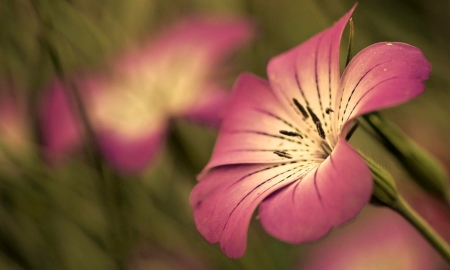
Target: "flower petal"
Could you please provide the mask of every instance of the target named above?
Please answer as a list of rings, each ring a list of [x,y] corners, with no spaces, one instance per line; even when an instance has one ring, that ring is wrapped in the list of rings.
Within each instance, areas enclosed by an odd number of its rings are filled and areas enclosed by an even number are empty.
[[[208,165],[204,169],[202,175],[210,169],[217,166],[234,164],[257,163],[269,163],[284,162],[288,159],[276,155],[273,151],[280,150],[285,150],[295,153],[296,157],[304,159],[312,157],[315,153],[310,149],[316,142],[311,141],[307,134],[302,132],[296,128],[296,124],[291,118],[284,107],[282,107],[278,100],[270,89],[268,83],[259,77],[249,74],[243,74],[238,79],[235,85],[231,100],[224,117],[219,137],[217,140],[213,155]],[[303,134],[305,138],[291,138],[280,135],[280,130],[289,130],[296,131]]]
[[[219,63],[244,44],[250,41],[255,35],[255,27],[252,21],[238,17],[226,16],[199,16],[185,19],[177,23],[172,27],[164,30],[157,36],[144,48],[138,48],[132,53],[127,51],[125,56],[119,59],[116,63],[116,67],[122,72],[132,72],[136,69],[140,69],[142,65],[146,65],[148,60],[154,61],[169,57],[178,51],[188,49],[194,52],[199,51],[208,59],[208,65],[213,65]]]
[[[151,159],[158,146],[154,143],[163,141],[161,137],[164,132],[165,126],[170,118],[184,115],[195,120],[217,124],[218,118],[211,115],[200,117],[208,106],[217,105],[221,102],[218,95],[210,95],[210,90],[217,90],[215,73],[220,62],[235,50],[253,37],[253,24],[247,20],[229,17],[197,17],[181,21],[149,42],[143,47],[136,47],[133,52],[127,51],[114,62],[111,74],[86,74],[81,78],[74,78],[78,86],[79,93],[84,102],[85,110],[94,130],[101,139],[102,148],[108,160],[122,169],[133,170],[143,166],[144,159]],[[59,156],[77,145],[80,141],[81,137],[76,117],[62,89],[50,90],[42,111],[43,127],[43,138],[50,156]],[[144,145],[150,148],[145,150],[137,148]],[[138,156],[129,159],[132,154]],[[209,99],[203,102],[203,98]],[[126,146],[132,147],[126,150]]]
[[[411,99],[424,91],[424,86],[423,82],[429,77],[431,70],[431,66],[419,49],[404,43],[389,42],[374,44],[366,48],[355,56],[344,71],[340,84],[340,95],[337,101],[339,105],[339,110],[337,114],[340,126],[345,125],[346,122],[368,112],[396,105]]]
[[[335,226],[341,225],[355,217],[368,202],[372,192],[372,176],[367,166],[359,155],[345,140],[341,139],[332,153],[316,170],[309,173],[301,180],[273,194],[261,203],[260,210],[261,223],[268,233],[281,240],[292,243],[297,243],[316,240],[324,235]]]
[[[334,233],[308,250],[308,254],[305,254],[307,259],[302,262],[302,268],[297,269],[319,270],[364,269],[405,269],[412,270],[435,269],[443,269],[444,262],[419,233],[406,220],[396,213],[387,208],[376,207],[372,206],[364,209],[357,221]]]
[[[200,106],[207,104],[211,101],[210,91],[217,91],[217,80],[223,60],[253,37],[254,33],[253,24],[247,20],[230,17],[219,17],[195,17],[183,20],[167,31],[158,36],[154,41],[150,42],[143,48],[139,48],[133,53],[128,53],[116,63],[116,72],[123,78],[117,88],[123,88],[128,90],[117,89],[134,99],[146,102],[146,106],[141,109],[140,115],[154,115],[158,112],[163,112],[162,118],[181,116],[185,114],[193,120],[213,120],[217,123],[217,119],[208,119],[211,117],[202,117]],[[142,122],[153,122],[152,119],[141,119],[136,125],[145,126]],[[123,102],[119,96],[120,107],[130,107],[130,105]],[[113,106],[112,111],[116,111],[118,106]]]
[[[310,169],[299,163],[293,162],[280,164],[242,165],[221,166],[210,171],[195,187],[190,196],[190,204],[194,212],[195,223],[200,233],[211,243],[220,242],[222,250],[230,257],[236,258],[241,256],[245,253],[247,232],[250,220],[253,213],[259,203],[272,192],[294,181]]]
[[[200,100],[190,108],[183,114],[183,118],[185,118],[193,122],[208,125],[215,127],[219,127],[222,120],[224,112],[229,100],[229,92],[224,89],[222,90],[214,90],[210,91]]]
[[[331,115],[326,114],[326,109],[330,108],[334,110],[336,94],[340,76],[339,65],[339,50],[341,37],[344,29],[355,7],[353,7],[350,11],[331,27],[325,30],[298,46],[272,59],[268,64],[267,71],[271,87],[276,95],[286,108],[290,108],[290,113],[297,116],[297,123],[306,123],[314,133],[316,138],[320,140],[319,135],[313,125],[315,123],[310,120],[305,121],[292,102],[292,98],[296,98],[303,107],[310,107],[320,120],[327,134],[331,133]]]
[[[157,128],[149,133],[144,135],[139,138],[127,138],[111,131],[107,132],[105,131],[99,132],[98,137],[100,148],[104,157],[111,165],[120,170],[127,173],[137,173],[146,167],[155,157],[164,144],[167,130],[167,126],[165,125]]]
[[[212,115],[202,117],[201,113],[205,112],[205,106],[209,106],[213,103],[220,104],[220,95],[212,95],[210,91],[217,91],[215,76],[220,62],[253,36],[253,26],[249,21],[241,19],[228,17],[194,17],[181,21],[175,25],[132,53],[127,52],[115,65],[116,76],[101,86],[107,89],[97,103],[93,112],[94,116],[103,127],[129,137],[141,137],[160,123],[174,117],[179,117],[185,115],[193,120],[213,122],[217,125],[218,119]]]
[[[77,120],[71,109],[72,105],[68,100],[67,95],[60,82],[55,82],[50,88],[44,98],[41,108],[40,114],[41,130],[42,130],[41,137],[44,147],[44,151],[47,159],[52,162],[55,162],[60,159],[69,151],[78,146],[81,140],[82,133]]]

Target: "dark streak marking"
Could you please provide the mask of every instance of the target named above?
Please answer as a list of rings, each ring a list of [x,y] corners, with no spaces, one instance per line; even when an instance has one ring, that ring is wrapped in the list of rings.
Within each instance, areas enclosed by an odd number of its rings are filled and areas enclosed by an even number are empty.
[[[354,93],[355,93],[356,89],[364,78],[371,72],[377,68],[377,67],[393,61],[396,61],[394,60],[388,60],[388,61],[381,63],[378,64],[372,67],[368,70],[361,76],[350,94],[350,95],[347,100],[346,103],[344,110],[342,114],[340,122],[341,122],[341,127],[344,120],[345,115],[349,104],[352,98]],[[343,96],[342,94],[340,101],[340,103],[338,115],[338,120],[340,115],[340,110]]]
[[[255,107],[255,111],[259,112],[274,118],[282,122],[287,125],[293,129],[298,133],[301,134],[301,131],[296,127],[292,124],[284,119],[272,113],[265,110],[260,109],[256,108]],[[309,137],[305,134],[302,134],[302,137],[308,138]]]
[[[292,171],[302,166],[297,166],[288,170],[275,175],[264,181],[259,184],[255,187],[242,198],[233,209],[228,216],[228,217],[223,227],[224,231],[226,227],[228,223],[228,222],[236,209],[238,208],[243,201],[259,188],[265,184],[276,178],[281,175]],[[263,193],[277,185],[283,182],[301,170],[298,170],[282,179],[268,188],[261,193]],[[262,195],[260,192],[255,199]]]
[[[314,66],[315,80],[317,93],[320,107],[321,115],[322,113],[322,118],[325,119],[325,117],[323,109],[322,99],[320,91],[318,75],[318,66],[319,48],[321,47],[323,40],[322,35],[317,44],[316,50],[314,56]],[[325,124],[326,126],[326,121]]]
[[[235,150],[231,150],[234,152],[272,152],[277,150],[287,152],[285,151],[296,152],[300,152],[304,150],[300,149],[237,149]],[[301,155],[300,157],[302,157]]]
[[[358,100],[354,105],[352,109],[347,117],[346,122],[350,118],[353,113],[355,108],[358,106],[362,99],[363,100],[366,96],[366,95],[381,84],[387,81],[398,78],[399,77],[395,76],[382,81],[378,83],[374,86],[365,92]],[[343,124],[343,115],[342,120],[340,127],[341,129],[343,125]]]
[[[324,130],[320,121],[316,114],[314,113],[310,107],[307,107],[307,109],[312,118],[313,121],[316,126],[317,131],[319,135],[322,139],[324,139],[326,138]]]
[[[247,174],[242,177],[233,184],[234,185],[247,178],[258,173],[275,168],[279,167],[294,164],[298,162],[296,161],[292,161],[288,162],[276,164],[272,166],[266,167],[262,169],[257,170]]]
[[[332,103],[332,99],[331,82],[331,66],[332,52],[333,42],[330,42],[329,52],[328,63],[328,86],[329,102],[329,107],[327,108],[330,108]],[[331,124],[330,127],[328,129],[329,133],[331,133]],[[328,119],[331,123],[331,117],[330,117]],[[327,123],[326,121],[325,124]]]
[[[316,125],[318,121],[320,124],[320,121],[316,114],[312,111],[312,110],[308,105],[307,109],[312,118],[313,121]]]
[[[293,102],[295,105],[299,110],[302,114],[302,115],[306,120],[309,116],[307,112],[303,106],[299,103],[297,99],[293,98]]]
[[[287,136],[294,137],[299,137],[303,139],[303,136],[300,134],[296,132],[283,130],[280,130],[279,133]]]
[[[307,173],[303,174],[301,178],[300,177],[294,187],[294,191],[292,193],[293,195],[292,200],[294,203],[295,199],[295,194],[298,187],[308,172],[313,170],[319,166],[321,164],[309,164],[307,167],[306,165],[304,169],[306,169]]]
[[[330,108],[326,108],[325,112],[327,113],[325,114],[331,114],[329,113],[333,112],[335,111]]]
[[[309,106],[309,103],[305,96],[305,95],[301,87],[300,82],[298,77],[298,73],[296,65],[294,68],[295,68],[295,72],[294,74],[295,78],[298,88],[300,91],[302,96],[305,101],[306,105]]]
[[[275,154],[279,156],[280,157],[286,158],[288,159],[292,159],[292,157],[289,153],[282,151],[277,150],[273,152]]]
[[[255,134],[259,135],[266,136],[283,140],[287,141],[301,145],[303,145],[303,143],[297,140],[292,139],[284,137],[284,136],[275,135],[259,131],[249,130],[237,130],[233,131],[228,131],[226,132],[233,133],[248,133]]]
[[[315,122],[318,133],[321,138],[324,139],[326,138],[325,133],[320,122],[320,121],[316,122]]]
[[[316,170],[314,174],[314,185],[319,199],[322,204],[322,197],[319,191],[317,184],[317,174],[320,167],[320,163]]]

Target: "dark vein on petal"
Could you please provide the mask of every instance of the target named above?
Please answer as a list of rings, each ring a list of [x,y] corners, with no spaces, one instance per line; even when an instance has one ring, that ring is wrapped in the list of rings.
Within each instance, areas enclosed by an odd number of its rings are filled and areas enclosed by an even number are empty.
[[[337,119],[336,127],[334,128],[338,129],[339,124],[339,120],[341,109],[342,101],[344,92],[343,94],[343,91],[345,90],[343,90],[341,95],[338,108],[337,116],[336,120]],[[338,132],[339,134],[339,130],[335,130]],[[342,125],[341,126],[342,128]]]
[[[297,66],[294,66],[294,75],[296,82],[298,88],[300,92],[302,97],[306,104],[306,107],[309,107],[309,103],[306,97],[302,88],[298,77],[298,73]],[[306,130],[309,131],[313,130],[313,126],[307,121],[305,121],[308,118],[304,116],[304,123],[310,128]],[[294,97],[293,101],[295,102],[296,100]],[[294,110],[295,112],[295,109]],[[302,113],[303,115],[303,112]]]
[[[317,184],[317,175],[319,168],[320,170],[320,165],[322,164],[321,162],[317,168],[314,174],[314,183],[315,189],[317,193],[319,199],[322,204],[322,197],[319,191]]]
[[[330,154],[329,157],[330,162],[333,168],[336,169],[337,169],[337,168],[334,162],[333,158],[333,154]]]
[[[365,74],[363,74],[356,84],[351,93],[346,103],[345,108],[343,112],[342,117],[340,121],[342,123],[344,117],[346,113],[348,106],[353,95],[357,88],[361,82],[367,75],[368,73],[378,66],[379,65],[377,65],[368,70]]]
[[[270,137],[287,141],[294,143],[296,143],[300,145],[304,145],[301,141],[295,140],[278,135],[271,134],[264,132],[252,130],[242,130],[238,131],[229,131],[227,132],[240,133],[248,133],[260,135]]]
[[[328,86],[329,92],[329,103],[328,108],[332,109],[332,100],[331,81],[331,68],[332,60],[331,62],[332,54],[332,50],[333,42],[330,42],[329,50],[328,69],[328,76],[329,88]],[[328,113],[328,119],[330,122],[330,124],[327,130],[328,130],[328,133],[332,134],[332,128],[331,126],[333,122],[332,123],[331,113]],[[325,126],[327,126],[326,124],[325,122]]]
[[[294,70],[295,72],[294,76],[296,81],[296,83],[301,94],[301,95],[303,98],[307,106],[309,106],[309,103],[305,96],[302,88],[298,77],[298,73],[297,66],[294,66]]]
[[[312,163],[308,164],[307,172],[303,175],[302,179],[299,180],[296,184],[293,191],[293,195],[295,194],[296,190],[302,181],[303,179],[307,174],[308,173],[312,170],[318,167],[321,163]],[[295,196],[293,196],[292,200],[294,203],[295,199]]]
[[[283,149],[277,148],[275,149],[240,149],[232,150],[232,152],[269,152],[278,151],[299,152],[303,152],[303,150],[301,149]],[[302,156],[296,156],[299,157],[304,157]],[[309,154],[308,157],[310,156]]]
[[[309,165],[311,164],[306,164],[300,167],[299,165],[299,167],[300,169],[295,172],[287,177],[288,178],[295,174],[300,174],[297,179],[296,179],[292,181],[297,181],[296,185],[294,189],[295,189],[304,177],[309,171],[310,169],[305,167],[311,166]],[[284,181],[286,179],[284,179],[273,185],[263,192],[261,194],[265,192],[275,186]],[[259,197],[258,195],[257,198]]]
[[[239,182],[245,179],[246,178],[261,172],[275,168],[280,167],[297,163],[297,161],[289,161],[291,162],[279,163],[278,163],[272,166],[266,167],[262,169],[254,171],[242,177],[232,185],[229,187],[233,186]],[[301,166],[300,164],[299,166]]]
[[[355,86],[352,91],[346,103],[345,108],[340,120],[340,127],[342,127],[344,116],[345,118],[346,111],[352,97],[356,89],[362,80],[372,71],[377,67],[391,62],[393,62],[396,60],[389,60],[378,64],[372,67],[360,78]],[[338,117],[340,116],[340,111],[342,100],[343,94],[341,97],[339,108]]]
[[[286,130],[279,130],[279,133],[286,136],[291,137],[296,137],[302,139],[303,139],[303,136],[299,133],[294,131]]]
[[[296,98],[293,98],[292,100],[294,104],[300,112],[302,114],[303,118],[303,119],[307,119],[309,116],[309,115],[303,106],[300,104]]]
[[[318,159],[323,158],[323,152],[317,151],[314,152],[306,151],[303,149],[297,149],[299,148],[293,149],[289,149],[285,148],[283,149],[277,148],[273,148],[275,149],[236,149],[229,152],[272,152],[276,151],[291,152],[302,152],[306,154],[302,155],[297,155],[292,157],[297,161],[304,162],[309,161],[312,159]]]
[[[323,38],[323,36],[321,36],[319,40],[316,48],[315,57],[315,68],[314,66],[315,78],[316,88],[319,102],[321,114],[322,114],[322,119],[326,120],[325,119],[325,116],[323,106],[321,97],[319,84],[318,79],[318,62],[319,52],[319,48],[322,42]],[[327,126],[327,124],[325,121],[325,126]]]
[[[269,182],[279,176],[289,172],[303,166],[304,165],[300,165],[280,173],[262,182],[255,187],[244,196],[236,205],[233,209],[228,216],[227,220],[223,226],[223,230],[225,230],[226,226],[227,226],[228,222],[236,209],[239,207],[242,202],[256,190],[263,185]],[[283,182],[298,172],[297,170],[296,172],[292,173],[276,183],[257,195],[256,197],[251,203],[253,202],[263,194],[275,186]]]
[[[287,152],[278,150],[274,150],[276,151],[273,151],[273,154],[277,155],[279,157],[284,158],[291,159],[293,158],[291,154]]]
[[[347,122],[350,117],[352,114],[354,110],[365,96],[375,88],[379,85],[387,81],[398,78],[400,77],[395,76],[397,77],[392,77],[382,81],[377,84],[371,88],[359,98],[359,99],[355,104],[352,109],[345,122]],[[342,129],[342,126],[344,122],[340,124]]]
[[[269,116],[282,122],[296,131],[303,136],[303,137],[308,138],[308,135],[305,133],[304,133],[298,128],[283,118],[268,111],[262,109],[256,108],[255,107],[255,111],[262,113]]]

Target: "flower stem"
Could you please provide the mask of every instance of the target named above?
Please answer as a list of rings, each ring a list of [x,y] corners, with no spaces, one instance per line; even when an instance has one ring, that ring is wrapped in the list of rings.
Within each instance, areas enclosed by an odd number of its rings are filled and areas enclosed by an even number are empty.
[[[389,172],[388,172],[367,156],[360,152],[361,156],[363,157],[372,173],[374,181],[374,186],[372,202],[373,204],[378,205],[387,206],[401,215],[424,236],[427,241],[439,252],[446,261],[450,264],[450,247],[424,219],[417,213],[408,204],[399,193],[395,182]]]
[[[393,155],[406,170],[417,184],[433,195],[438,196],[443,200],[450,204],[450,186],[446,172],[440,162],[424,149],[411,140],[397,127],[380,114],[376,112],[363,116],[364,121],[362,126],[372,135],[380,141]]]
[[[407,202],[399,195],[395,203],[389,206],[394,210],[401,215],[422,234],[426,239],[442,256],[450,265],[450,245],[444,241],[430,225],[413,209],[409,206]]]

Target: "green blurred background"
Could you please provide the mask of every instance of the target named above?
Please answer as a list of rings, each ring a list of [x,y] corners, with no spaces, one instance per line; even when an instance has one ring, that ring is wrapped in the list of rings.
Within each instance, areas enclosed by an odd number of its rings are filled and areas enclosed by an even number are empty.
[[[217,131],[179,120],[173,122],[168,145],[158,159],[143,175],[135,176],[120,174],[106,167],[106,172],[114,184],[105,192],[94,167],[83,156],[75,157],[63,164],[55,167],[48,166],[41,161],[35,117],[40,95],[55,74],[50,57],[41,47],[43,39],[55,47],[68,76],[77,72],[108,69],[108,60],[131,45],[145,41],[159,29],[187,15],[210,13],[248,16],[256,22],[258,34],[254,42],[237,53],[228,63],[233,67],[224,82],[229,87],[240,72],[249,71],[265,77],[265,67],[270,58],[298,44],[331,25],[356,3],[348,0],[281,0],[275,1],[253,0],[16,0],[1,0],[0,8],[0,92],[14,91],[17,95],[25,96],[29,122],[27,126],[31,143],[19,151],[0,154],[0,269],[280,269],[291,269],[301,261],[309,248],[308,244],[294,246],[277,241],[266,234],[256,219],[250,226],[247,254],[238,260],[227,259],[218,246],[207,243],[196,230],[188,200],[190,191],[196,183],[195,176],[207,162],[213,146]],[[383,41],[401,41],[419,47],[432,64],[433,69],[425,94],[407,104],[384,111],[385,115],[400,126],[407,134],[438,157],[447,169],[450,164],[449,144],[450,126],[450,1],[400,0],[361,0],[353,16],[355,27],[354,52],[373,43]],[[410,194],[420,191],[409,182],[403,183],[407,177],[378,145],[360,131],[351,142],[375,157],[394,172],[403,192]]]

